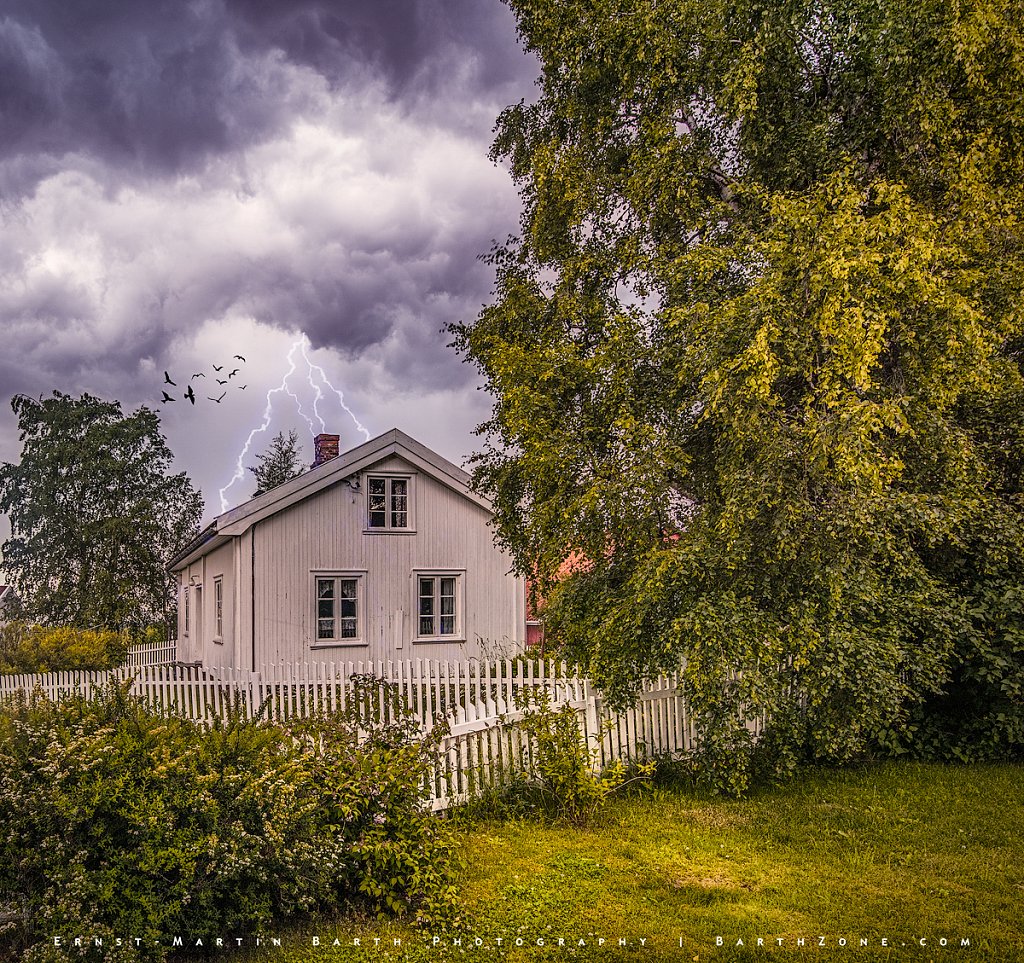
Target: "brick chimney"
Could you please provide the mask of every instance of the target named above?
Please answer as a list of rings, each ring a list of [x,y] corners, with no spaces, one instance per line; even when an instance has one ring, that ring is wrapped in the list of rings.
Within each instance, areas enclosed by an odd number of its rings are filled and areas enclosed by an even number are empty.
[[[337,434],[322,433],[315,436],[314,441],[314,451],[315,457],[312,467],[315,468],[339,456],[339,448],[340,436]]]

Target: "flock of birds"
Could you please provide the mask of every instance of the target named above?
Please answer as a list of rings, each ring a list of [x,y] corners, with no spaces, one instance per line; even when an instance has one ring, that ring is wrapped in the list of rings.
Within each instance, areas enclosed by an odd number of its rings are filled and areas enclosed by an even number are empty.
[[[212,368],[215,374],[215,379],[219,385],[226,388],[219,397],[206,396],[207,400],[220,404],[227,395],[227,387],[231,379],[240,372],[240,368],[235,368],[227,374],[226,378],[222,379],[216,376],[220,374],[226,366],[213,364]],[[187,400],[194,406],[196,402],[196,397],[191,382],[198,378],[206,378],[206,374],[202,371],[191,374],[187,388],[182,397]],[[167,393],[166,388],[163,388],[161,403],[175,402],[177,398]],[[169,372],[164,370],[164,384],[177,387],[177,383],[170,377]],[[237,354],[232,357],[244,363],[246,359],[242,356]],[[245,390],[248,384],[238,384],[234,386],[241,390]]]

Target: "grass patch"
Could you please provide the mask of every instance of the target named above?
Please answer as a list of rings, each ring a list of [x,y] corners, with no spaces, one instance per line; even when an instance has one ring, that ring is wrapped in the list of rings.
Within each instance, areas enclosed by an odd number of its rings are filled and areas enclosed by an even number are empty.
[[[598,824],[584,828],[519,821],[471,823],[462,831],[465,868],[460,884],[463,919],[457,932],[424,934],[404,924],[347,919],[279,933],[281,948],[251,948],[240,955],[245,961],[366,960],[612,960],[661,961],[956,960],[1024,960],[1024,766],[952,766],[893,763],[856,770],[808,772],[792,783],[739,801],[713,799],[682,791],[659,789],[611,803]]]

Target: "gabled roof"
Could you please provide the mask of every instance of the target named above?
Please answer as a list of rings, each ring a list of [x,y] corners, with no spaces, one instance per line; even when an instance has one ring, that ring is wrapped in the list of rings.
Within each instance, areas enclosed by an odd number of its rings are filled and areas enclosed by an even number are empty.
[[[422,444],[396,428],[351,449],[287,482],[241,504],[214,519],[197,537],[168,563],[167,570],[176,570],[245,532],[253,525],[363,471],[391,455],[398,455],[415,467],[490,513],[490,502],[470,489],[470,475]]]

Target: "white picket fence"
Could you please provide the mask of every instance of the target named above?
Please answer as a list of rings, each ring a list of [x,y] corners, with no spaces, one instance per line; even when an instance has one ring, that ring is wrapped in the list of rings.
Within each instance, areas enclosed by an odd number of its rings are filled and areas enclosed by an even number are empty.
[[[216,670],[184,665],[130,665],[111,672],[82,672],[0,676],[0,700],[15,693],[37,691],[54,700],[77,693],[88,697],[114,679],[131,682],[130,692],[158,711],[208,722],[232,711],[279,721],[326,712],[343,711],[353,698],[371,698],[374,705],[361,704],[359,710],[387,723],[409,712],[425,731],[441,720],[448,726],[438,748],[436,768],[428,787],[432,808],[439,810],[467,801],[486,789],[503,785],[514,771],[530,770],[533,748],[517,723],[523,718],[525,696],[536,700],[543,692],[554,708],[567,706],[576,713],[581,733],[600,769],[617,760],[636,760],[658,755],[679,755],[693,748],[694,735],[677,677],[667,676],[646,684],[632,709],[613,714],[598,690],[563,663],[523,660],[444,662],[417,660],[384,662],[308,663],[263,666],[259,671],[224,669]],[[352,683],[366,677],[385,679],[390,685],[360,691]]]
[[[537,687],[547,691],[552,709],[570,708],[576,715],[581,734],[599,771],[616,761],[640,761],[657,756],[681,756],[694,748],[695,736],[677,676],[664,676],[645,685],[631,709],[616,713],[609,708],[601,693],[587,679],[576,676],[550,679]],[[504,703],[472,704],[457,711],[441,744],[431,795],[432,807],[438,810],[465,803],[487,790],[503,786],[514,772],[532,772],[535,748],[517,724],[529,710],[513,704]]]
[[[139,644],[129,647],[125,665],[134,668],[147,666],[171,664],[177,661],[177,643],[174,639],[158,645],[146,644]]]

